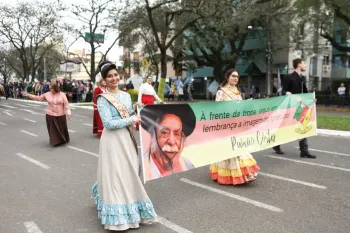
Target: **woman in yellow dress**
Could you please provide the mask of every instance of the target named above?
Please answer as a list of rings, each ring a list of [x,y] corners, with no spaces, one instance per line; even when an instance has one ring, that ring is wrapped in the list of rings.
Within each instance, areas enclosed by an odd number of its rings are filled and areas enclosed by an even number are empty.
[[[225,184],[234,185],[243,184],[252,181],[256,180],[257,173],[260,169],[252,155],[247,153],[210,165],[210,175],[212,180],[216,181],[220,184]],[[238,71],[234,69],[230,69],[225,73],[225,78],[216,94],[216,101],[237,101],[242,100],[241,95],[237,87],[239,76]]]

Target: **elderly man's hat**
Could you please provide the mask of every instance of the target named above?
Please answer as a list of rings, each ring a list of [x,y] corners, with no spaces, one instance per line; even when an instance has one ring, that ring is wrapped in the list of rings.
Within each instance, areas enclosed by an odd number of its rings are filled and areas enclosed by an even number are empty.
[[[185,136],[189,136],[193,131],[195,127],[196,123],[196,118],[194,113],[191,107],[187,104],[167,104],[163,105],[146,105],[141,111],[142,120],[141,123],[142,128],[150,132],[154,128],[157,119],[162,117],[166,114],[173,114],[177,116],[181,119],[182,123],[182,129],[185,135]]]

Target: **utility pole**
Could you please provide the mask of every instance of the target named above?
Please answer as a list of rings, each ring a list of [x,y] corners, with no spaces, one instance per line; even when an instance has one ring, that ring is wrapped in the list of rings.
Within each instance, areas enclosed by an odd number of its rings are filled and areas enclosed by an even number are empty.
[[[271,55],[272,57],[271,34],[271,29],[270,24],[269,15],[266,15],[266,48],[267,64],[266,81],[266,85],[267,85],[266,89],[267,95],[271,95],[271,85],[272,67],[272,60]]]

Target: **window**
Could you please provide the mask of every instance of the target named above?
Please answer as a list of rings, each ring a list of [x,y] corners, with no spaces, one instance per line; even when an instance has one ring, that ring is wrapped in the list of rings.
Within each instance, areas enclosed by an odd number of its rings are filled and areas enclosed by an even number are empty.
[[[323,65],[329,65],[329,56],[323,56]]]

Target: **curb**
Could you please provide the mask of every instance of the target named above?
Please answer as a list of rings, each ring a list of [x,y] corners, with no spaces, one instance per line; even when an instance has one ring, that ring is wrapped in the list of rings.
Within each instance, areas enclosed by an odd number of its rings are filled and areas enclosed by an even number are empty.
[[[316,111],[331,112],[337,112],[346,113],[350,113],[350,108],[342,108],[326,107],[317,107],[316,105]]]
[[[327,135],[331,136],[335,136],[350,137],[350,131],[339,131],[335,130],[321,129],[317,129],[317,134]]]

